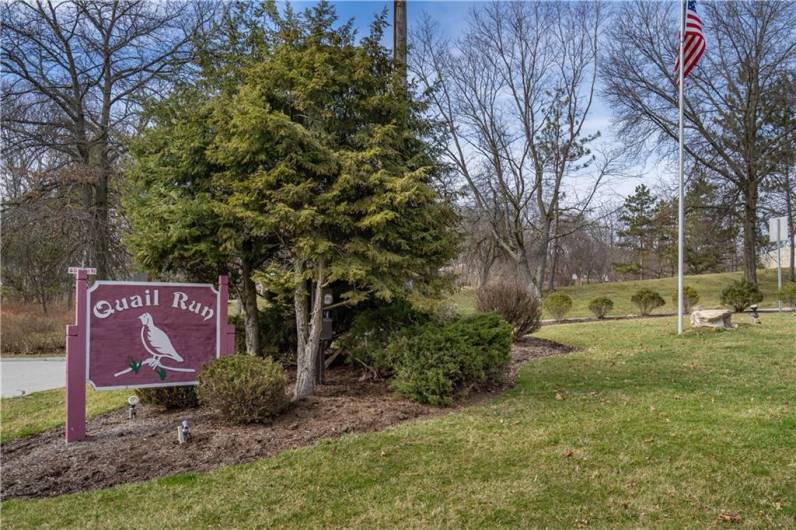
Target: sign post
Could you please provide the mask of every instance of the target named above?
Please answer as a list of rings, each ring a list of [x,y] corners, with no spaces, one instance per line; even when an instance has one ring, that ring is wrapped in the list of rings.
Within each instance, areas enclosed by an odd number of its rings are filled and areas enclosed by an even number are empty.
[[[66,409],[65,430],[67,442],[82,440],[85,436],[85,419],[86,397],[85,377],[86,371],[86,339],[85,335],[86,301],[89,274],[96,274],[96,269],[75,267],[69,267],[69,273],[75,275],[75,325],[66,325],[66,382],[65,403]]]
[[[76,324],[67,327],[66,442],[82,440],[85,436],[85,384],[89,381],[96,390],[195,385],[204,363],[218,357],[235,353],[235,329],[228,322],[228,278],[220,275],[217,289],[213,284],[107,281],[97,281],[89,288],[86,270],[78,269],[76,273]]]

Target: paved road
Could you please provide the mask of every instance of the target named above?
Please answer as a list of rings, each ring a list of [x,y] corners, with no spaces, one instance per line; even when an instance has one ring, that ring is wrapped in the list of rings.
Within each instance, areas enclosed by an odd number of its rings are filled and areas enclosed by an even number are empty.
[[[53,357],[29,358],[5,358],[0,361],[0,388],[2,397],[11,397],[21,395],[23,391],[27,394],[32,392],[62,387],[65,385],[65,359],[61,357]]]

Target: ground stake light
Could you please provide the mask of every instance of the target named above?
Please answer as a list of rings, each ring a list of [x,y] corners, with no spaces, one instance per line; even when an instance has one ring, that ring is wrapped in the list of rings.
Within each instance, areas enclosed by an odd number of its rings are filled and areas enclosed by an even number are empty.
[[[189,424],[187,420],[183,420],[177,428],[177,433],[178,443],[182,444],[188,442],[190,438],[190,433]]]
[[[758,305],[754,305],[750,306],[751,311],[751,315],[753,323],[758,324],[762,323],[760,321],[758,310]]]
[[[128,419],[132,419],[136,416],[137,412],[137,406],[141,400],[135,395],[131,395],[133,396],[128,397]]]

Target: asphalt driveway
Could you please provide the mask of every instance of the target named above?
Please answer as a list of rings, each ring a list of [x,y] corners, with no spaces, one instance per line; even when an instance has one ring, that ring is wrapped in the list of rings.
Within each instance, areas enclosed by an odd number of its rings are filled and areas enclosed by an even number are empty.
[[[33,392],[57,388],[65,386],[65,357],[48,357],[34,358],[28,357],[26,358],[6,358],[0,359],[0,389],[2,397],[12,397]]]

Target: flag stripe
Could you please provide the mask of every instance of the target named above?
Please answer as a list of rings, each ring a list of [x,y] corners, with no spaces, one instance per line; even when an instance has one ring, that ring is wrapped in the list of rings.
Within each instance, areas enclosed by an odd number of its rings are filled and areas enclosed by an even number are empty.
[[[684,79],[695,68],[706,49],[706,43],[704,38],[702,22],[696,12],[696,0],[689,0],[687,4],[685,33],[682,45],[683,47],[683,59],[685,66],[683,73]],[[674,73],[679,73],[679,49],[678,55],[675,61]]]

